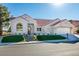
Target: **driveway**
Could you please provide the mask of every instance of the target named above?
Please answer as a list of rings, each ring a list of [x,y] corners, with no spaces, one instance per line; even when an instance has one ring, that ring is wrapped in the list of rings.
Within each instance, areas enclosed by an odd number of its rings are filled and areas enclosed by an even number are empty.
[[[69,35],[66,34],[61,35],[65,37],[66,37],[69,42],[73,43],[74,42],[78,42],[79,40],[79,38],[73,34],[67,34]]]

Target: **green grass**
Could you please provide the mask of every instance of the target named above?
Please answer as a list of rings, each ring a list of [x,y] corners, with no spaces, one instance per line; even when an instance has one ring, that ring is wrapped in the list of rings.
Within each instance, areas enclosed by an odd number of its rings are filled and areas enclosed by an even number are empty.
[[[2,43],[13,42],[19,42],[24,40],[23,36],[21,35],[14,35],[10,36],[7,36],[3,37],[2,42]]]
[[[61,38],[61,40],[65,39],[65,37],[58,35],[38,35],[37,38],[39,41],[48,40],[60,40]]]

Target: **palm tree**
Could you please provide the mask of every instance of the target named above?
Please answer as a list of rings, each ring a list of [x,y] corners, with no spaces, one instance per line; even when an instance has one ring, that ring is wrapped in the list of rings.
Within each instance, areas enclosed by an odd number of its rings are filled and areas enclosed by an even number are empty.
[[[2,5],[0,5],[0,35],[2,35],[2,26],[3,22],[7,20],[8,18],[9,20],[9,13],[7,7],[6,7]]]

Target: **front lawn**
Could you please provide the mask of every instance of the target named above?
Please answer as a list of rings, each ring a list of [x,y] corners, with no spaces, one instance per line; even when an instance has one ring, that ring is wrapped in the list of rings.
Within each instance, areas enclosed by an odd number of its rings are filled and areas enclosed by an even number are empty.
[[[23,36],[21,35],[14,35],[10,36],[7,36],[3,37],[2,42],[2,43],[13,42],[19,42],[24,40]]]
[[[61,40],[66,39],[66,38],[60,35],[37,35],[37,39],[40,41],[47,40]]]

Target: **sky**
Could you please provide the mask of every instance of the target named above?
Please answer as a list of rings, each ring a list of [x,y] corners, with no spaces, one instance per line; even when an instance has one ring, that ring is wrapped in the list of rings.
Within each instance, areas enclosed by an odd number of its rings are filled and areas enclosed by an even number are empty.
[[[62,4],[50,3],[4,3],[3,5],[7,7],[9,12],[10,12],[10,15],[17,16],[15,17],[20,16],[24,14],[27,14],[32,17],[35,18],[40,19],[38,18],[43,19],[54,19],[58,18],[63,19],[68,19],[69,20],[74,19],[79,20],[79,3],[66,3]]]

